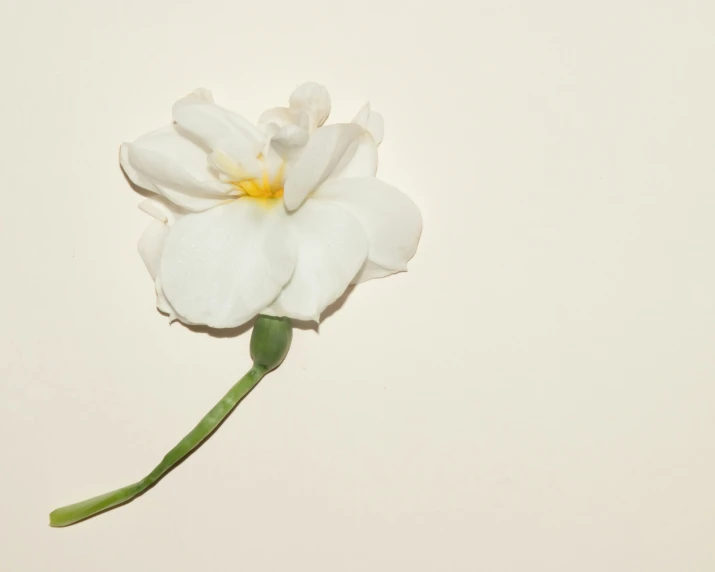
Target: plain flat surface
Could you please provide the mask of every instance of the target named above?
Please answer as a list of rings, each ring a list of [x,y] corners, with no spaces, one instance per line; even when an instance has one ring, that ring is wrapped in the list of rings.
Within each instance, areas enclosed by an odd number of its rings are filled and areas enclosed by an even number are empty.
[[[715,568],[715,223],[715,83],[713,79],[715,6],[710,0],[485,2],[285,1],[266,3],[206,0],[5,2],[0,19],[2,195],[0,214],[0,407],[1,453],[0,568],[10,571],[385,571],[712,572]],[[155,310],[152,284],[135,248],[147,221],[118,166],[117,146],[169,121],[172,102],[198,86],[212,89],[218,102],[255,119],[264,108],[284,104],[292,88],[308,79],[326,84],[334,100],[332,120],[349,120],[367,98],[387,119],[379,176],[409,193],[423,210],[425,231],[409,273],[359,286],[317,332],[299,330],[286,364],[264,380],[206,445],[148,494],[128,506],[66,530],[48,528],[50,509],[119,487],[143,476],[249,366],[247,334],[219,338],[172,324]]]

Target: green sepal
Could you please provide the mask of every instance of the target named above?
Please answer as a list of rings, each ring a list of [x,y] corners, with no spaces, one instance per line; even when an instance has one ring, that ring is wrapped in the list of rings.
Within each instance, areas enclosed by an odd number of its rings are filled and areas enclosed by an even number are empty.
[[[268,371],[274,369],[280,365],[288,353],[292,339],[292,326],[289,318],[259,315],[253,329],[250,345],[250,352],[255,365],[264,367]]]

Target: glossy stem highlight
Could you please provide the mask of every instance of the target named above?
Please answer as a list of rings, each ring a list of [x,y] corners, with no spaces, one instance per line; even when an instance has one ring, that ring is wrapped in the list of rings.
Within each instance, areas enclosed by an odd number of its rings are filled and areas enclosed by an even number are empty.
[[[63,527],[83,520],[106,510],[131,501],[156,483],[169,471],[210,435],[243,398],[252,390],[267,372],[268,368],[262,365],[255,364],[247,374],[241,378],[198,424],[195,428],[180,441],[147,476],[135,483],[105,494],[57,509],[50,513],[50,525],[54,527]]]

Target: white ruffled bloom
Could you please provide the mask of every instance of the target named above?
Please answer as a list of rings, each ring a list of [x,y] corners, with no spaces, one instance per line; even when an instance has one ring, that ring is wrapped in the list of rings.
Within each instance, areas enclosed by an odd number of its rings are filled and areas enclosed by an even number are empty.
[[[173,105],[174,123],[121,146],[120,165],[134,184],[157,194],[139,206],[154,218],[140,239],[139,251],[155,283],[158,308],[173,319],[219,328],[234,327],[262,314],[317,321],[322,311],[341,296],[349,284],[403,271],[416,249],[422,226],[420,214],[414,203],[397,189],[375,178],[378,146],[383,136],[383,118],[365,105],[352,122],[323,126],[330,109],[330,99],[325,87],[311,83],[300,86],[291,94],[289,107],[269,109],[260,118],[257,126],[214,103],[210,92],[200,89]]]

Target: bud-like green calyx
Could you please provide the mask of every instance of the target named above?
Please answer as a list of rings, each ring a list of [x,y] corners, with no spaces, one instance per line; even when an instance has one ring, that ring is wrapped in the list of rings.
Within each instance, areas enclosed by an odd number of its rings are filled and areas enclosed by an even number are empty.
[[[262,367],[269,371],[279,366],[287,354],[292,340],[292,327],[290,319],[259,315],[255,323],[251,337],[250,352],[255,365]]]

